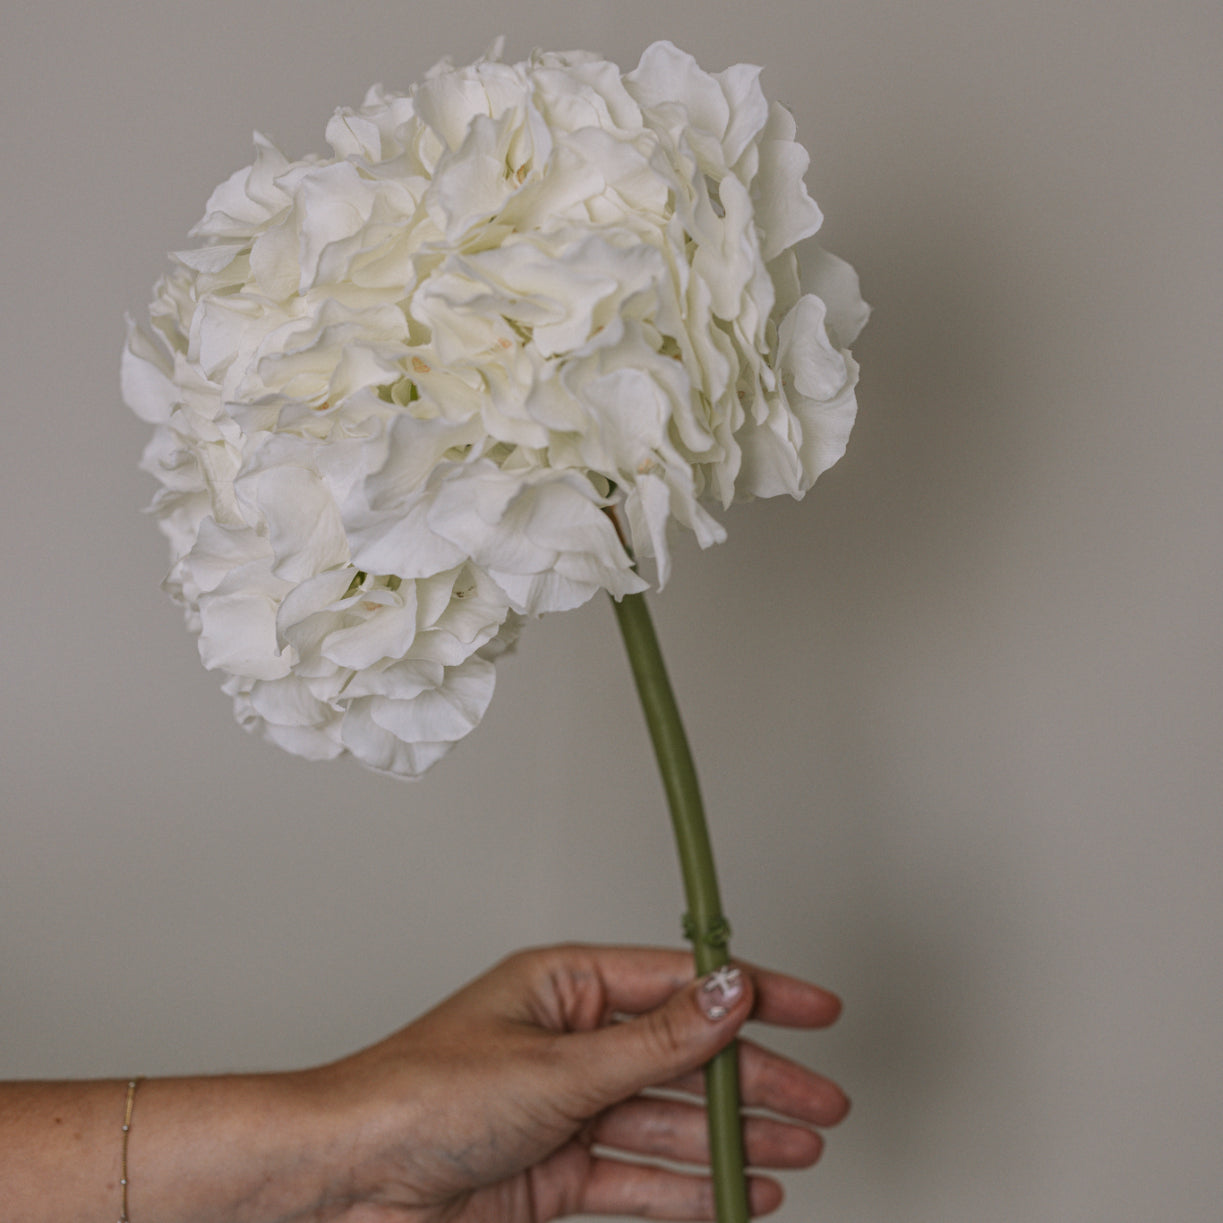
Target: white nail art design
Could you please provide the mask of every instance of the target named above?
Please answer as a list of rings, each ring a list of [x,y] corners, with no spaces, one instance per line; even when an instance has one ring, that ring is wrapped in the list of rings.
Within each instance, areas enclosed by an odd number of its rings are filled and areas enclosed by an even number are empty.
[[[701,985],[700,1000],[703,1011],[711,1021],[718,1021],[726,1016],[730,1008],[743,992],[742,971],[736,967],[725,966],[713,971]]]

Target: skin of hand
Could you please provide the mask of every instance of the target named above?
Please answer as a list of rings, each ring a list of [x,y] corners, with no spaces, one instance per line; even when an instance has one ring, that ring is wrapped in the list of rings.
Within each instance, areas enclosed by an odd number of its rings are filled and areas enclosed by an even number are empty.
[[[351,1057],[307,1073],[331,1117],[331,1139],[318,1151],[323,1167],[343,1170],[321,1181],[316,1218],[371,1223],[415,1218],[427,1223],[538,1223],[571,1213],[619,1214],[668,1219],[706,1219],[715,1216],[709,1178],[640,1161],[640,1156],[700,1165],[709,1163],[700,1069],[749,1019],[794,1028],[820,1028],[836,1020],[841,1002],[825,990],[784,975],[743,965],[727,992],[692,979],[692,958],[683,952],[654,949],[569,946],[521,952],[509,958],[398,1033]],[[823,1144],[815,1129],[841,1121],[849,1102],[836,1084],[785,1058],[741,1040],[741,1077],[748,1165],[757,1168],[800,1168],[816,1162]],[[765,1214],[781,1204],[781,1188],[770,1178],[752,1176],[748,1191],[753,1214]]]

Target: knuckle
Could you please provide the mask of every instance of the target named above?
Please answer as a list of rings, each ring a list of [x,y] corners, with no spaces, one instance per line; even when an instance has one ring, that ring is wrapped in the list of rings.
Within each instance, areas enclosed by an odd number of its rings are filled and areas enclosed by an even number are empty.
[[[674,1014],[668,1007],[645,1016],[643,1038],[648,1042],[651,1052],[657,1055],[658,1059],[670,1066],[678,1066],[686,1061],[687,1045],[681,1027],[677,1022]]]

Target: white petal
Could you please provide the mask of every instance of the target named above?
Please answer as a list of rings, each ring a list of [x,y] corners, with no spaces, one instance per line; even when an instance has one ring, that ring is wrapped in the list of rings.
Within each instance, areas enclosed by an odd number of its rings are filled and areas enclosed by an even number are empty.
[[[324,727],[304,726],[285,726],[267,722],[260,727],[264,738],[280,748],[305,759],[316,761],[335,759],[345,751],[339,736],[340,723],[338,718]]]
[[[382,158],[382,133],[377,123],[371,118],[345,107],[337,110],[327,125],[325,138],[339,158],[360,158],[369,162],[376,162]]]
[[[346,714],[341,724],[341,737],[345,748],[363,764],[376,771],[402,778],[416,778],[450,750],[452,743],[409,743],[401,740],[373,720],[369,700],[357,702]]]
[[[742,451],[740,465],[736,481],[737,492],[750,497],[768,497],[786,494],[797,497],[802,490],[801,469],[798,449],[791,434],[796,433],[790,413],[775,404],[775,410],[765,422],[758,423],[749,418],[735,437]]]
[[[725,93],[713,77],[701,69],[694,58],[668,41],[658,41],[645,49],[636,69],[624,78],[626,87],[641,107],[649,107],[667,103],[679,103],[684,107],[688,122],[699,130],[721,138],[729,122],[730,110]]]
[[[443,665],[431,659],[410,659],[378,667],[364,669],[351,677],[344,690],[344,700],[350,700],[369,697],[383,697],[399,702],[409,702],[424,692],[437,688],[444,681],[445,669]]]
[[[858,367],[848,352],[839,352],[833,348],[823,325],[825,310],[823,301],[810,295],[801,299],[783,321],[779,333],[779,361],[785,376],[790,406],[802,428],[799,456],[803,469],[802,488],[807,488],[823,472],[843,456],[856,414],[856,402],[853,391],[857,381]]]
[[[314,696],[306,683],[291,675],[281,679],[255,682],[251,687],[248,697],[251,707],[260,718],[279,727],[315,727],[326,723],[334,716],[329,707]]]
[[[463,737],[475,728],[486,710],[493,694],[495,676],[494,665],[473,657],[460,667],[448,669],[442,683],[438,688],[426,690],[410,700],[371,699],[370,712],[373,722],[407,743],[451,742]]]
[[[724,152],[728,166],[734,166],[739,160],[748,144],[755,140],[767,123],[769,106],[759,83],[761,68],[748,64],[735,64],[715,76],[727,99],[730,113],[729,121],[723,139]]]
[[[268,541],[251,528],[245,526],[235,527],[219,525],[210,515],[200,521],[192,548],[175,566],[177,580],[188,586],[194,599],[201,593],[214,591],[234,571],[258,561],[266,569],[273,556]]]
[[[275,558],[273,573],[287,581],[299,582],[325,570],[348,564],[350,558],[346,534],[336,503],[321,478],[305,468],[285,465],[253,472],[235,481],[235,489],[246,512],[253,520],[265,523]]]
[[[287,168],[288,162],[267,139],[255,133],[256,159],[254,165],[235,172],[213,192],[207,204],[204,218],[191,230],[192,236],[245,237],[287,205],[288,197],[275,184],[275,178]]]
[[[671,569],[671,556],[667,536],[667,526],[670,516],[670,493],[665,481],[658,476],[646,474],[638,479],[626,502],[626,510],[634,544],[640,555],[653,557],[656,563],[659,590],[663,589],[669,580]]]
[[[163,347],[148,333],[136,325],[129,317],[127,321],[128,333],[121,360],[121,394],[128,407],[145,421],[155,424],[168,420],[174,407],[181,397],[181,393],[173,381],[173,361]]]
[[[801,396],[808,399],[825,400],[832,398],[845,385],[847,374],[845,357],[833,345],[824,327],[826,308],[824,302],[813,295],[805,295],[782,320],[779,330],[779,364],[787,383]]]
[[[435,531],[430,524],[431,500],[423,496],[405,502],[393,510],[372,511],[359,515],[350,515],[347,525],[353,564],[368,572],[397,575],[406,578],[426,578],[453,569],[467,559],[468,554],[463,547]]]
[[[474,118],[460,147],[442,159],[435,171],[432,184],[425,198],[425,206],[450,243],[457,244],[474,226],[496,214],[512,193],[513,188],[507,175],[506,150],[508,139],[505,127],[482,115]]]
[[[199,609],[201,630],[198,646],[201,660],[207,669],[217,669],[258,679],[278,679],[290,673],[291,657],[280,649],[276,633],[276,597],[269,583],[254,580],[242,585],[240,572],[231,592],[202,596]]]
[[[320,573],[299,583],[285,595],[278,612],[278,629],[282,632],[331,607],[345,595],[355,575],[355,570],[351,567],[344,569],[335,569]]]
[[[858,274],[848,263],[820,248],[816,248],[814,260],[808,266],[806,279],[812,291],[826,304],[825,324],[834,344],[840,347],[847,347],[853,343],[869,318],[870,308],[861,297]]]
[[[399,659],[404,657],[416,636],[416,604],[413,583],[406,583],[402,589],[403,593],[394,606],[382,606],[374,602],[362,605],[369,615],[363,621],[335,631],[323,641],[321,649],[324,656],[339,666],[360,669],[370,666],[384,659]]]
[[[817,232],[823,222],[822,214],[807,190],[803,177],[809,165],[809,155],[801,145],[786,139],[764,139],[760,147],[760,166],[751,190],[761,237],[762,257],[768,263],[787,248]]]
[[[802,426],[802,441],[799,451],[804,472],[803,487],[809,487],[819,475],[837,462],[844,454],[856,415],[857,407],[854,389],[857,381],[858,367],[851,357],[846,354],[847,382],[833,398],[824,402],[791,400],[791,407]]]

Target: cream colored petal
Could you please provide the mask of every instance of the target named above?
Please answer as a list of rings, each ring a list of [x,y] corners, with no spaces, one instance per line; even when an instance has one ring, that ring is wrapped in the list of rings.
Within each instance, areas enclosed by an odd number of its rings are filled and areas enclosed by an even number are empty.
[[[387,698],[372,698],[369,713],[374,723],[407,743],[451,742],[463,737],[476,727],[491,701],[495,682],[494,665],[473,657],[458,668],[448,668],[440,687],[425,690],[410,700],[394,700]]]

